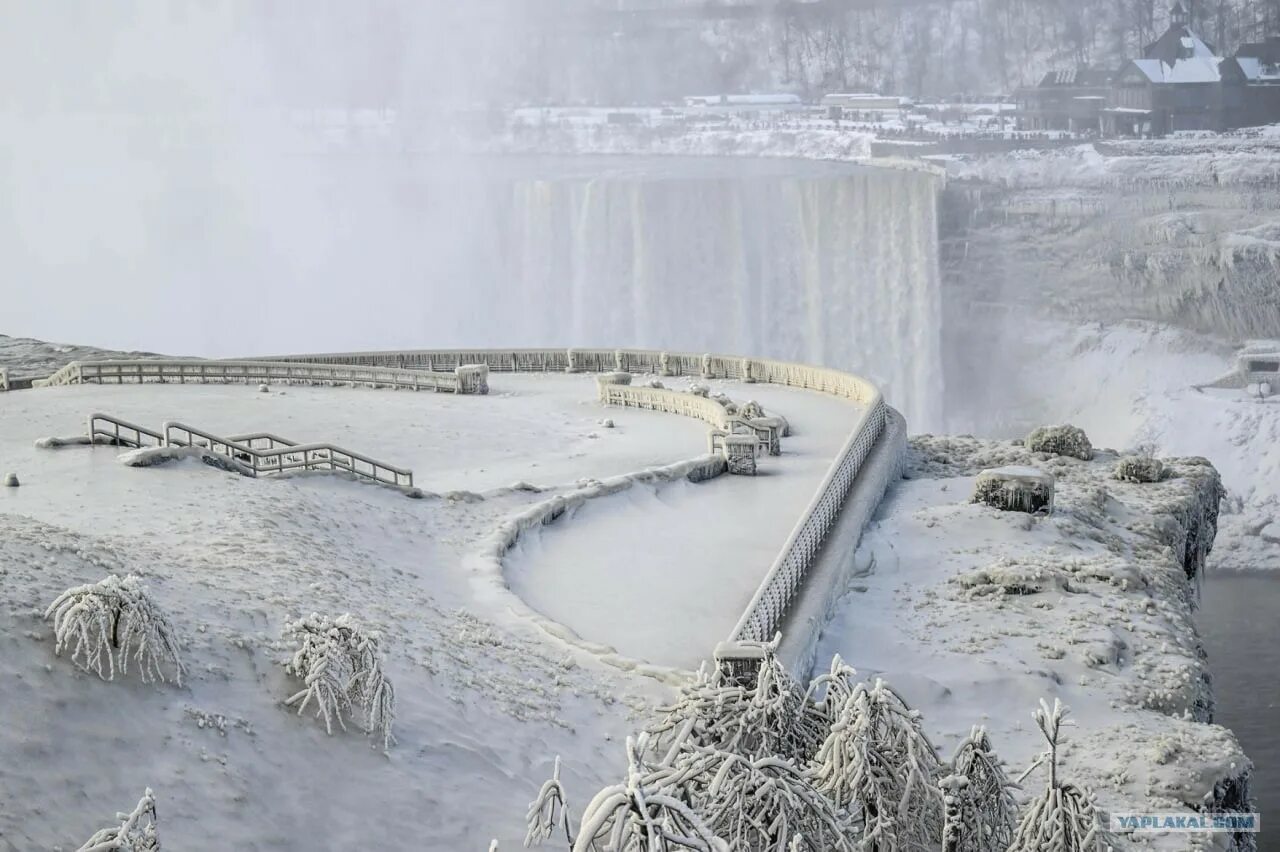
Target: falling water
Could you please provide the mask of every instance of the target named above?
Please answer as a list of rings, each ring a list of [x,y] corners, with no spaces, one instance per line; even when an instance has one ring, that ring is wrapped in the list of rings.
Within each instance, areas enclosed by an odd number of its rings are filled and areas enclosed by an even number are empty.
[[[588,346],[628,346],[752,354],[847,368],[876,380],[916,429],[941,429],[940,293],[936,259],[936,179],[918,172],[827,164],[738,163],[732,172],[676,163],[629,163],[626,169],[567,176],[533,175],[487,189],[491,221],[477,238],[487,247],[497,277],[471,294],[491,306],[482,342],[498,345],[549,343]],[[456,343],[477,343],[473,330],[455,329]]]

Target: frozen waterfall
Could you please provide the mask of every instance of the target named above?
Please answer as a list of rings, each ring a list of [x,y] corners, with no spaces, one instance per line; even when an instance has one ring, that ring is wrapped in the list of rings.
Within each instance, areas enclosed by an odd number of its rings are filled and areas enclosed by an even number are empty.
[[[493,197],[484,205],[495,219],[482,225],[480,239],[490,250],[491,276],[471,294],[477,314],[490,304],[490,321],[481,335],[491,344],[622,346],[753,354],[846,368],[876,380],[916,430],[941,429],[942,375],[940,340],[941,311],[936,234],[936,177],[918,172],[834,164],[755,167],[748,162],[735,174],[672,170],[671,166],[581,176],[519,179],[487,191],[511,195],[511,203]],[[450,335],[455,343],[476,342],[474,331],[460,326]]]

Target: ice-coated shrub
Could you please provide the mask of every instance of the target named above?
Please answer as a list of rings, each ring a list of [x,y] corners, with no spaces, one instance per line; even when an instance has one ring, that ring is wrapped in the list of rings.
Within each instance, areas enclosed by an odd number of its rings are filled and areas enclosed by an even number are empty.
[[[950,767],[950,774],[940,782],[944,795],[945,819],[943,839],[945,849],[951,852],[1004,852],[1011,841],[1018,822],[1016,804],[1010,792],[1015,785],[1008,780],[1001,762],[995,754],[984,727],[973,727],[969,735],[957,746]]]
[[[74,587],[65,591],[47,608],[44,617],[53,619],[56,640],[55,653],[59,654],[74,641],[70,659],[82,670],[95,673],[104,680],[112,680],[116,671],[127,673],[130,656],[134,658],[144,683],[156,679],[167,681],[165,668],[171,669],[173,680],[181,686],[184,670],[177,641],[165,615],[152,600],[139,578],[131,574],[122,579],[113,574],[96,583]]]
[[[1042,452],[1073,457],[1083,460],[1091,460],[1093,456],[1093,446],[1083,430],[1070,424],[1059,426],[1040,427],[1032,431],[1025,440],[1025,447],[1034,452]]]
[[[923,730],[918,712],[909,709],[899,696],[879,678],[874,684],[859,683],[845,701],[814,763],[817,787],[839,806],[862,818],[862,840],[867,848],[931,850],[941,836],[944,822],[943,797],[938,785],[941,766],[934,749]]]
[[[358,708],[362,727],[368,735],[381,731],[384,750],[394,743],[392,733],[395,697],[393,686],[382,670],[380,635],[374,631],[365,631],[347,613],[335,618],[314,613],[285,626],[284,635],[297,642],[297,650],[285,665],[286,673],[303,681],[305,687],[285,701],[286,706],[297,704],[299,716],[313,701],[316,705],[316,716],[324,719],[327,732],[331,734],[334,720],[345,730],[345,717]]]
[[[117,818],[121,824],[97,831],[77,852],[158,852],[162,849],[157,832],[158,819],[153,791],[148,787],[133,811],[127,814],[117,812]]]
[[[1117,463],[1113,475],[1115,479],[1126,482],[1139,483],[1149,483],[1162,481],[1165,471],[1163,463],[1156,457],[1142,455],[1123,456]]]

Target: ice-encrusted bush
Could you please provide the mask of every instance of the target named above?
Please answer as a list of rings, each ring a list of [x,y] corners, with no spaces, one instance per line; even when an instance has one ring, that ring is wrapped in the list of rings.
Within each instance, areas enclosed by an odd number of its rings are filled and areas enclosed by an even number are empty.
[[[934,749],[923,730],[918,712],[911,710],[880,678],[873,685],[858,684],[847,698],[815,760],[816,786],[839,806],[862,818],[862,841],[866,847],[902,850],[931,850],[943,833],[943,799],[938,783],[941,766]]]
[[[1070,425],[1039,427],[1031,432],[1025,440],[1025,447],[1032,452],[1042,452],[1073,457],[1086,461],[1093,459],[1093,447],[1085,432],[1080,428]]]
[[[104,680],[112,680],[116,671],[127,673],[130,656],[136,661],[142,680],[148,683],[154,678],[167,682],[166,667],[172,669],[173,680],[181,686],[184,669],[177,641],[166,616],[152,600],[139,578],[131,574],[122,579],[114,574],[96,583],[74,587],[65,591],[47,608],[44,617],[53,619],[57,654],[74,642],[70,658],[82,670],[95,673]]]
[[[305,687],[285,701],[286,706],[297,704],[299,716],[314,701],[317,716],[324,719],[327,732],[332,734],[332,724],[336,720],[342,729],[346,729],[345,717],[358,707],[361,715],[360,723],[367,734],[381,732],[384,750],[394,743],[392,733],[395,697],[392,682],[383,674],[380,635],[374,631],[365,631],[348,613],[335,618],[314,613],[285,626],[285,636],[297,642],[298,648],[284,667],[289,675],[303,680]]]
[[[1010,792],[1014,785],[1007,778],[1001,762],[995,754],[984,727],[973,727],[969,735],[957,746],[950,767],[950,775],[942,780],[946,818],[944,828],[944,849],[950,852],[1004,852],[1011,840],[1018,821],[1016,804]]]
[[[1113,473],[1115,479],[1126,482],[1139,483],[1150,483],[1162,481],[1165,471],[1163,463],[1156,457],[1142,455],[1134,455],[1121,458],[1117,463]]]
[[[1087,790],[1059,780],[1057,754],[1061,728],[1068,712],[1057,698],[1051,708],[1043,698],[1034,718],[1049,746],[1023,777],[1039,766],[1048,764],[1049,780],[1043,792],[1028,802],[1007,852],[1042,852],[1050,849],[1056,852],[1100,852],[1113,846]]]
[[[133,812],[116,814],[121,824],[97,831],[77,852],[160,852],[161,848],[157,830],[158,819],[153,791],[148,787]]]

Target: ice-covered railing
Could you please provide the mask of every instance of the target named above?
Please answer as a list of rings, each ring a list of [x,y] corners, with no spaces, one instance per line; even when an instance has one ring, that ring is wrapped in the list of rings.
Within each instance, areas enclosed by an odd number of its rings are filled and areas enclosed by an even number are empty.
[[[33,383],[36,387],[83,384],[170,383],[313,383],[351,385],[478,394],[487,393],[487,369],[482,365],[458,364],[447,372],[379,366],[326,363],[301,363],[270,361],[211,361],[183,359],[179,360],[116,360],[71,362],[47,378]]]
[[[236,460],[252,475],[281,473],[291,470],[320,470],[350,474],[361,479],[402,488],[413,488],[413,472],[328,443],[299,444],[267,433],[245,436],[245,442],[219,436],[176,421],[163,423],[162,431],[165,446],[198,447]],[[263,439],[270,445],[266,448],[256,448],[250,444]]]
[[[859,471],[885,430],[888,409],[878,389],[863,378],[837,370],[782,361],[721,355],[618,349],[573,349],[519,350],[428,350],[340,353],[288,356],[263,359],[283,362],[361,364],[436,371],[449,370],[465,364],[484,364],[491,372],[621,372],[734,379],[802,388],[837,396],[865,406],[810,504],[802,515],[729,638],[733,641],[770,639],[779,629],[822,545],[850,494]],[[671,405],[688,407],[683,413],[704,419],[726,416],[722,405],[693,395],[667,391]],[[636,394],[655,401],[661,389],[634,388]],[[702,406],[703,402],[719,407],[718,413]],[[632,392],[617,389],[609,392],[624,396]]]
[[[148,442],[153,446],[163,446],[165,442],[163,435],[140,425],[102,413],[94,413],[88,417],[88,439],[91,444],[96,443],[101,439],[118,446],[127,446],[137,448],[148,446]]]

